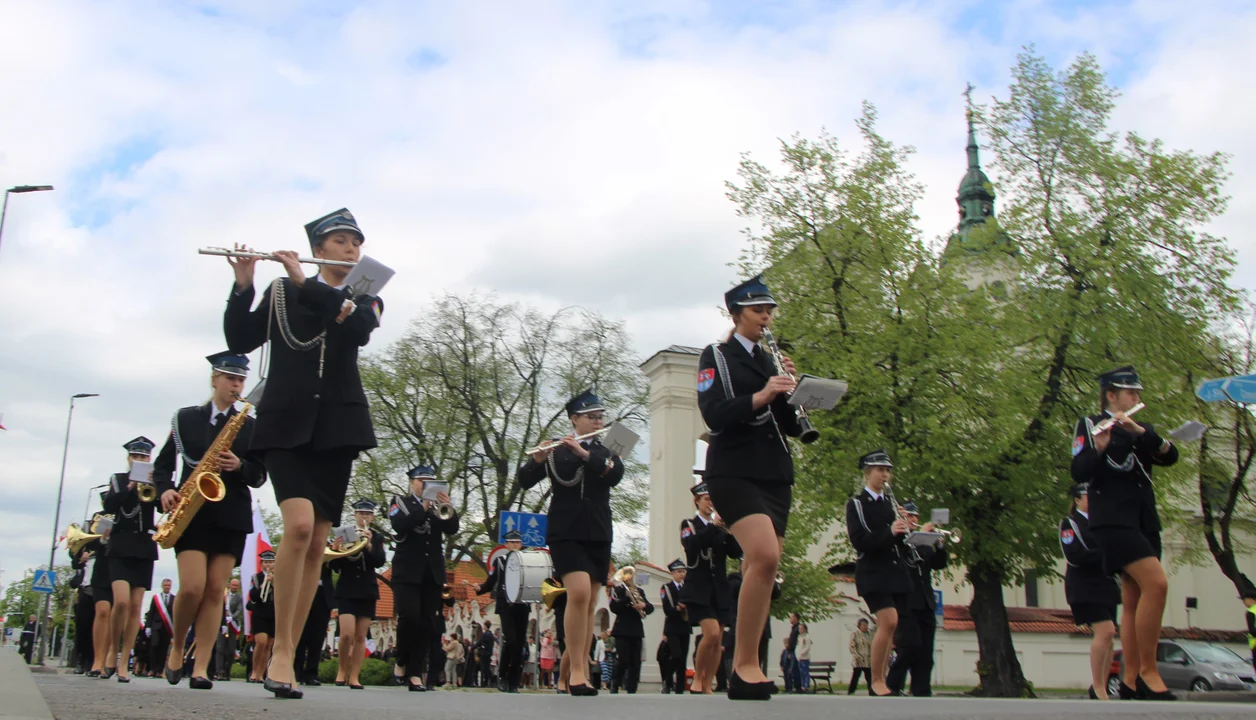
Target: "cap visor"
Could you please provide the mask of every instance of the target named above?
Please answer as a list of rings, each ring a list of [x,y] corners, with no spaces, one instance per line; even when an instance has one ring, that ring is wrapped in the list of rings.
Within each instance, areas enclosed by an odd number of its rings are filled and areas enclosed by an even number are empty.
[[[1142,390],[1145,388],[1139,383],[1112,383],[1109,387],[1117,388],[1122,389],[1131,389]]]
[[[605,410],[604,406],[598,406],[586,408],[574,412],[573,414],[578,415]]]
[[[364,235],[358,227],[344,224],[336,224],[324,229],[319,230],[317,237],[321,237],[338,231],[345,231],[354,233],[364,240]]]
[[[221,368],[214,368],[214,372],[241,377],[248,377],[248,371],[237,368],[231,368],[223,367]]]
[[[741,306],[770,305],[774,307],[778,307],[778,304],[774,299],[769,296],[759,296],[735,302],[734,305]]]

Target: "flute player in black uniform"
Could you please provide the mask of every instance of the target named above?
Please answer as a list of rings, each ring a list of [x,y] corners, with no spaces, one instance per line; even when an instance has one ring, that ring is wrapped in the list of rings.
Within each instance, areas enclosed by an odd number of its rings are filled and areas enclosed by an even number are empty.
[[[219,502],[204,502],[174,546],[179,574],[179,591],[174,599],[173,628],[169,656],[161,658],[167,682],[177,684],[181,681],[187,631],[194,623],[196,638],[217,638],[222,624],[223,605],[221,600],[234,568],[241,564],[246,536],[253,531],[251,490],[265,483],[265,474],[260,462],[249,454],[255,420],[246,417],[229,450],[217,458],[226,495]],[[180,488],[188,482],[225,425],[239,413],[234,404],[243,391],[248,372],[248,357],[223,351],[205,358],[211,363],[212,398],[203,405],[180,408],[172,420],[171,431],[154,464],[154,480],[168,483],[181,460]],[[189,687],[196,689],[211,689],[213,684],[208,671],[214,648],[207,640],[197,646]],[[171,491],[162,495],[163,510],[168,512],[180,502],[180,491]]]
[[[877,629],[872,644],[870,695],[887,696],[893,694],[886,681],[890,648],[901,616],[909,614],[908,599],[912,586],[904,553],[908,552],[904,539],[909,530],[906,518],[898,516],[892,502],[885,494],[892,472],[892,463],[885,450],[877,450],[860,457],[859,464],[864,476],[865,488],[846,503],[846,524],[849,538],[857,554],[855,577],[857,592],[876,619]]]
[[[686,608],[690,624],[699,627],[701,639],[696,650],[695,671],[691,692],[695,694],[714,694],[714,684],[722,648],[723,621],[730,609],[726,559],[743,557],[743,550],[719,517],[715,517],[707,483],[703,482],[690,488],[697,511],[694,517],[682,521],[680,528],[681,542],[685,552],[686,582],[681,591],[681,598]]]
[[[570,400],[564,407],[573,427],[573,434],[563,437],[557,447],[536,452],[519,469],[517,479],[524,489],[531,488],[548,477],[552,493],[548,514],[547,536],[555,575],[566,589],[565,638],[567,642],[562,661],[570,667],[568,690],[572,696],[595,696],[598,692],[588,680],[588,659],[592,643],[593,617],[597,594],[605,582],[610,569],[613,532],[609,494],[624,476],[624,463],[594,437],[580,442],[574,438],[603,429],[605,410],[600,399],[589,389]]]
[[[146,591],[151,587],[154,564],[158,556],[158,548],[152,536],[155,526],[157,501],[165,493],[174,489],[168,480],[156,482],[157,497],[151,502],[142,501],[138,494],[137,483],[129,481],[129,473],[113,474],[104,499],[104,510],[116,518],[107,548],[107,552],[113,600],[109,644],[103,676],[107,678],[116,672],[120,683],[130,682],[130,674],[127,666],[139,629],[143,598]],[[149,462],[154,443],[146,437],[139,437],[123,445],[128,452],[128,466],[136,462]],[[121,659],[113,652],[121,642]]]
[[[271,665],[265,681],[267,690],[282,698],[302,698],[302,691],[295,686],[295,650],[320,581],[325,541],[331,526],[339,523],[353,463],[360,451],[376,447],[376,439],[358,368],[359,348],[367,345],[384,309],[380,298],[355,294],[345,283],[349,267],[323,264],[318,274],[306,278],[294,251],[275,252],[288,274],[268,287],[257,308],[251,312],[255,258],[228,258],[236,277],[223,319],[226,338],[231,352],[246,354],[270,340],[270,366],[264,395],[259,402],[252,449],[260,455],[273,485],[283,520],[283,539],[275,565],[276,634]],[[349,210],[342,209],[305,225],[307,236],[316,258],[357,263],[365,237]]]
[[[361,534],[363,527],[370,540],[356,555],[336,558],[329,562],[330,569],[340,573],[335,590],[340,632],[339,658],[345,669],[345,682],[352,689],[365,689],[360,680],[360,670],[365,658],[367,632],[375,616],[379,592],[376,570],[384,565],[386,561],[383,536],[370,527],[375,516],[376,504],[367,498],[354,503],[354,519]],[[332,550],[343,551],[343,541],[338,537]]]
[[[1120,631],[1125,664],[1120,692],[1122,699],[1176,700],[1160,676],[1156,656],[1167,593],[1167,577],[1161,564],[1161,532],[1152,479],[1153,465],[1170,466],[1178,460],[1178,449],[1167,439],[1160,437],[1152,425],[1135,421],[1127,414],[1140,404],[1143,386],[1133,366],[1125,366],[1099,375],[1101,414],[1081,418],[1075,426],[1071,470],[1074,483],[1089,483],[1090,529],[1097,538],[1106,572],[1121,573],[1124,614]],[[1107,419],[1116,421],[1109,428],[1100,427]]]
[[[758,664],[757,649],[770,611],[770,598],[779,564],[792,501],[793,461],[787,438],[802,434],[795,408],[787,402],[796,382],[789,376],[777,374],[771,354],[759,345],[764,327],[771,327],[776,304],[760,275],[734,287],[725,294],[725,304],[735,324],[725,341],[709,346],[701,353],[697,385],[699,409],[711,435],[705,465],[705,480],[715,507],[744,552],[734,655],[727,696],[732,699],[769,699],[775,687]],[[785,371],[795,373],[793,362],[789,358],[781,358]]]
[[[1089,486],[1084,483],[1072,486],[1072,509],[1059,525],[1060,546],[1067,564],[1064,580],[1066,598],[1077,626],[1089,626],[1093,634],[1090,651],[1090,664],[1092,683],[1089,692],[1091,699],[1107,700],[1107,680],[1114,652],[1113,643],[1116,633],[1117,608],[1121,599],[1121,590],[1112,573],[1105,572],[1097,538],[1089,527]]]

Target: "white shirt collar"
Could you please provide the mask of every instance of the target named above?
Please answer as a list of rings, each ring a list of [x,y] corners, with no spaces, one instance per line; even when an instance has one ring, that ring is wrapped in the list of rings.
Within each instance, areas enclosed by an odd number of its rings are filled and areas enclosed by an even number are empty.
[[[871,496],[875,499],[880,500],[884,498],[884,494],[873,491],[869,486],[865,486],[865,491]]]
[[[755,343],[738,333],[734,333],[734,338],[744,347],[748,354],[754,355],[754,351]]]
[[[1077,512],[1088,520],[1089,518],[1088,512],[1078,509]]]
[[[320,272],[316,277],[318,282],[325,284],[329,284],[322,276]],[[346,287],[346,284],[342,284],[337,286],[333,286],[335,290],[340,290]]]
[[[230,404],[224,409],[219,409],[214,401],[211,398],[210,407],[210,414],[209,416],[211,421],[215,419],[219,414],[229,414],[231,409],[235,404]]]
[[[713,522],[704,518],[699,512],[696,516],[696,518],[704,523],[704,525],[709,525]]]

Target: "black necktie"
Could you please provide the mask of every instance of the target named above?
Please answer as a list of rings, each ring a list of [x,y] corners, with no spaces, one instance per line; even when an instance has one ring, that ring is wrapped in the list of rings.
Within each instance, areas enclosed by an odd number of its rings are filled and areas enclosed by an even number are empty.
[[[225,413],[219,413],[215,415],[212,425],[216,428],[221,426],[225,418]]]

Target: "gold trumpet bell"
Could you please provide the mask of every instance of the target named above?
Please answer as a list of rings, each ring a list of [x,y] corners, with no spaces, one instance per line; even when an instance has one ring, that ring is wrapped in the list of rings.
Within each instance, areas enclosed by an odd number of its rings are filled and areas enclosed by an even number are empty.
[[[95,540],[102,538],[103,535],[85,533],[77,523],[72,523],[67,530],[65,538],[67,547],[72,555],[77,556],[81,553],[86,545]]]
[[[155,485],[144,483],[139,483],[136,488],[138,497],[141,502],[148,503],[156,502],[157,497],[157,490]]]
[[[558,585],[551,578],[547,578],[542,581],[541,588],[542,601],[547,609],[552,609],[558,597],[566,593],[566,588]]]

